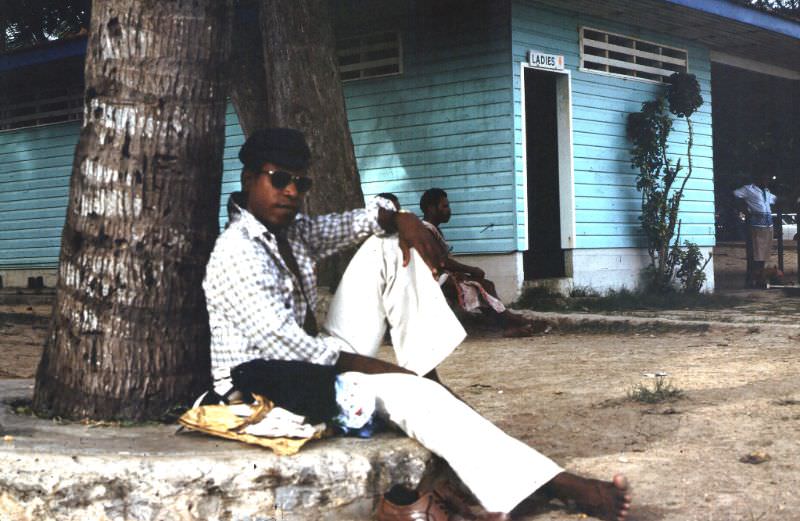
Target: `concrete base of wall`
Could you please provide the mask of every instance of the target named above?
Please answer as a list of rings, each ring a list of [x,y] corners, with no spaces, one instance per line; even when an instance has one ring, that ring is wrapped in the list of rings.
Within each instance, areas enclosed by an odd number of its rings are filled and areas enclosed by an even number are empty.
[[[480,267],[486,274],[486,278],[494,282],[499,296],[503,302],[508,303],[518,299],[524,277],[523,273],[522,252],[514,252],[503,254],[459,255],[453,256],[457,261],[468,265]]]
[[[636,289],[640,283],[640,273],[642,269],[649,265],[650,259],[646,249],[630,248],[611,248],[607,249],[586,249],[566,250],[565,255],[569,273],[571,268],[572,288],[585,288],[600,292],[623,289]],[[705,269],[707,281],[703,291],[714,291],[714,273],[713,257]],[[700,249],[706,259],[711,254],[712,248],[704,247]]]
[[[524,281],[523,262],[523,252],[517,252],[500,254],[454,255],[455,259],[465,264],[477,266],[485,271],[487,277],[495,283],[500,298],[508,304],[518,298],[523,286],[545,286],[555,291],[566,294],[574,288],[589,288],[595,291],[602,292],[612,289],[618,290],[624,288],[633,289],[639,286],[639,272],[650,263],[646,249],[628,248],[610,248],[608,249],[583,249],[565,250],[567,278]],[[57,268],[33,268],[29,269],[0,269],[3,288],[28,288],[30,278],[42,277],[43,287],[54,288],[57,281]],[[704,291],[714,291],[714,267],[712,258],[705,270],[707,279]],[[713,250],[709,247],[704,247],[700,249],[706,259]]]
[[[509,303],[517,299],[523,287],[545,287],[553,292],[567,294],[575,288],[585,288],[599,293],[626,288],[632,290],[638,287],[641,270],[649,264],[650,260],[646,249],[630,248],[611,248],[607,249],[578,249],[565,251],[565,258],[567,277],[548,279],[525,280],[523,269],[523,252],[500,254],[466,255],[454,255],[455,259],[465,264],[477,266],[485,271],[487,278],[495,282],[499,295],[504,302]],[[712,258],[705,270],[707,280],[703,290],[710,292],[714,290],[714,267]],[[700,249],[706,259],[711,254],[712,248],[704,247]]]
[[[7,288],[29,288],[29,279],[37,279],[41,276],[41,287],[50,288],[55,288],[57,281],[57,268],[28,268],[26,269],[0,269],[0,278],[2,278],[2,287]]]

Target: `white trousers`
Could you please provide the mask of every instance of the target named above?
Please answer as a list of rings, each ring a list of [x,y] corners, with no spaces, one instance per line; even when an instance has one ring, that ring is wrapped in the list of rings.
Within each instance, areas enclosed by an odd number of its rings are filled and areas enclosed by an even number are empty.
[[[396,236],[383,238],[372,235],[357,251],[345,272],[330,305],[324,328],[329,333],[345,341],[352,352],[366,356],[376,357],[388,324],[398,364],[422,376],[435,368],[465,339],[466,333],[458,320],[450,310],[438,285],[433,278],[430,270],[414,249],[407,267],[402,267],[402,255]]]
[[[373,375],[360,374],[361,383],[375,393],[377,410],[428,449],[446,460],[460,478],[488,511],[507,512],[564,470],[551,460],[525,444],[509,436],[435,382],[418,376],[394,373]],[[396,238],[372,237],[361,247],[345,273],[329,310],[326,329],[346,341],[356,353],[374,357],[381,342],[388,320],[399,364],[419,374],[425,374],[447,356],[465,338],[465,333],[445,301],[430,271],[414,250],[408,268],[402,268],[402,258]]]

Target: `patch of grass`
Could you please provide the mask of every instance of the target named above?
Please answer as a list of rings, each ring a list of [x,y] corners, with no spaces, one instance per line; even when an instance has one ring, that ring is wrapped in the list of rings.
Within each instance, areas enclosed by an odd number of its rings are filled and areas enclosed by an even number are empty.
[[[648,322],[638,323],[626,320],[616,321],[601,320],[560,320],[555,324],[555,329],[563,333],[602,334],[644,334],[655,335],[665,333],[675,333],[679,332],[690,333],[702,333],[710,330],[710,326],[705,323],[679,322],[670,323],[662,322]]]
[[[628,399],[634,401],[641,403],[653,404],[680,399],[684,395],[684,391],[673,385],[671,381],[667,381],[664,377],[657,376],[654,380],[653,385],[648,385],[641,383],[634,385],[627,393]]]
[[[32,400],[28,399],[16,399],[7,403],[12,409],[15,414],[25,416],[33,416],[34,414],[32,407]]]
[[[596,298],[601,296],[599,292],[589,287],[585,286],[578,287],[574,287],[570,290],[569,297],[574,298]]]
[[[709,309],[730,308],[742,304],[742,299],[734,296],[706,293],[695,294],[679,293],[650,293],[626,290],[611,290],[602,296],[589,288],[576,288],[566,297],[541,287],[526,289],[513,307],[541,311],[586,312],[600,312],[646,310]]]

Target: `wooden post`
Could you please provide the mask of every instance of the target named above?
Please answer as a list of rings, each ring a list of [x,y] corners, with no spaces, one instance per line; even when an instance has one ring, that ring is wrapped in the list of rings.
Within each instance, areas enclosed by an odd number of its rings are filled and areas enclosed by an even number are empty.
[[[777,228],[778,242],[777,246],[778,262],[778,270],[782,273],[784,270],[784,253],[783,230],[783,215],[781,211],[777,209],[776,213],[777,219]]]
[[[753,266],[753,250],[752,237],[750,231],[750,216],[748,211],[745,215],[746,244],[746,287],[750,288],[752,286],[753,278],[752,274]]]

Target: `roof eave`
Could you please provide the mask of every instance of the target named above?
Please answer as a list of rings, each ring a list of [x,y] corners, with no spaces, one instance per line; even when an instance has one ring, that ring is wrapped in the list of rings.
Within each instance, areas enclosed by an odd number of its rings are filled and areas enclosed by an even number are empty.
[[[726,0],[662,0],[668,3],[681,6],[711,14],[780,34],[800,40],[800,23],[771,14],[736,4]]]

